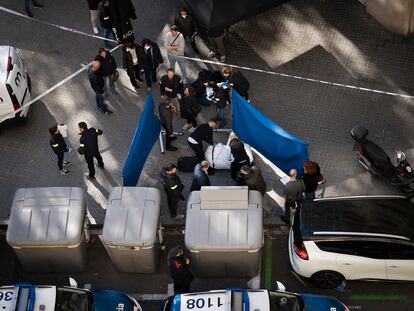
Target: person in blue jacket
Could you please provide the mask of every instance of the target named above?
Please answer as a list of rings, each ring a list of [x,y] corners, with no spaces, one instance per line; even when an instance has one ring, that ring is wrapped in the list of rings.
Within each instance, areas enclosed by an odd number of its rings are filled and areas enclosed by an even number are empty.
[[[193,174],[193,179],[190,191],[198,191],[200,190],[202,186],[209,186],[211,185],[208,174],[209,166],[209,162],[204,160],[202,162],[197,164],[194,169]]]

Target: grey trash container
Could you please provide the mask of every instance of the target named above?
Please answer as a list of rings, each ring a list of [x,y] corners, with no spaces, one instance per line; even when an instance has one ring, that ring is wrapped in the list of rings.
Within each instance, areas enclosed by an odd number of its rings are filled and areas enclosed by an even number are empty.
[[[194,274],[200,277],[252,277],[257,275],[260,261],[260,251],[263,245],[262,195],[257,191],[248,191],[248,187],[202,187],[200,191],[194,191],[190,194],[187,205],[187,213],[185,231],[185,244],[191,255]]]
[[[109,201],[104,223],[102,237],[103,242],[117,270],[121,272],[140,273],[152,273],[157,270],[159,263],[159,253],[160,249],[159,240],[161,238],[159,232],[159,223],[161,204],[161,195],[159,190],[155,188],[133,187],[115,187],[110,194]]]
[[[46,187],[44,188],[22,188],[17,190],[14,196],[7,233],[7,242],[14,250],[24,270],[35,273],[46,272],[83,272],[86,268],[86,243],[85,239],[86,227],[86,204],[84,192],[80,187]]]

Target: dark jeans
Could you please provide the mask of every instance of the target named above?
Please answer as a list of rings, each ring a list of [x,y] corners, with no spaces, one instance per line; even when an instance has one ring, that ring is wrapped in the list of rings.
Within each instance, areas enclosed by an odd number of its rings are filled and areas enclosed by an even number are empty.
[[[38,2],[34,0],[25,0],[25,12],[28,14],[30,14],[30,3],[31,1],[33,5],[34,5],[38,4]]]
[[[86,155],[85,153],[85,160],[88,166],[89,172],[89,176],[92,178],[96,177],[95,176],[95,167],[93,159],[96,158],[98,162],[98,166],[103,167],[104,167],[104,165],[102,157],[98,150],[94,155]]]
[[[156,68],[154,68],[150,70],[145,70],[144,72],[146,80],[147,87],[152,87],[152,84],[157,82],[157,77]]]
[[[164,128],[166,133],[165,132],[166,142],[166,147],[170,147],[171,145],[171,141],[172,143],[171,135],[174,133],[169,130],[171,129],[169,129],[164,125],[161,126]]]
[[[190,284],[181,284],[174,282],[174,295],[184,293],[188,293],[190,290]]]
[[[137,88],[139,87],[137,81],[135,80],[141,80],[141,75],[139,65],[134,65],[133,67],[133,71],[128,71],[127,73],[130,79],[130,81],[133,86],[133,87]]]
[[[174,198],[169,198],[167,195],[167,201],[170,214],[171,218],[173,218],[177,216],[177,211],[179,200],[178,200]]]
[[[193,144],[189,142],[188,142],[192,150],[195,152],[195,156],[198,158],[198,162],[202,162],[204,159],[204,154],[203,147],[202,143],[197,144]]]
[[[226,107],[222,108],[217,107],[216,109],[217,115],[217,119],[220,121],[226,121]]]
[[[187,124],[192,124],[193,127],[197,127],[197,123],[196,118],[187,118]]]
[[[103,31],[104,38],[109,39],[111,35],[112,31],[113,30],[104,28]],[[110,48],[110,44],[109,42],[111,41],[107,40],[104,40],[104,46],[107,50],[108,49]]]
[[[97,92],[95,92],[95,96],[97,108],[98,108],[105,112],[108,110],[107,107],[106,103],[105,105],[105,100],[103,94],[101,94]]]
[[[58,162],[58,164],[59,170],[63,170],[64,153],[65,152],[59,152],[55,154],[57,154]]]

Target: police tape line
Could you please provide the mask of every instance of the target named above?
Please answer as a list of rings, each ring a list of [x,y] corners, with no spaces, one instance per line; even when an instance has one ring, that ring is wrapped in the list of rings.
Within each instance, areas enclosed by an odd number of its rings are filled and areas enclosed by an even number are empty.
[[[42,24],[47,25],[66,31],[98,39],[113,42],[118,44],[118,41],[111,39],[107,39],[103,37],[87,33],[71,28],[40,20],[33,18],[27,16],[16,11],[7,8],[2,6],[0,6],[0,11],[2,11],[21,17],[37,22]]]
[[[177,57],[193,61],[222,66],[226,66],[234,68],[273,75],[282,77],[311,82],[323,84],[338,87],[357,90],[367,92],[380,94],[399,97],[411,99],[414,99],[414,95],[408,95],[399,93],[380,90],[362,87],[346,84],[339,83],[318,79],[316,79],[294,75],[271,71],[259,69],[249,67],[230,64],[214,61],[197,58],[184,56],[177,56]]]
[[[88,69],[90,65],[94,62],[92,61],[86,65],[59,82],[44,92],[32,99],[27,103],[23,106],[19,108],[14,111],[16,114],[20,112],[24,109],[31,105],[42,98],[56,89],[82,72]],[[111,53],[123,45],[119,45],[110,50]]]

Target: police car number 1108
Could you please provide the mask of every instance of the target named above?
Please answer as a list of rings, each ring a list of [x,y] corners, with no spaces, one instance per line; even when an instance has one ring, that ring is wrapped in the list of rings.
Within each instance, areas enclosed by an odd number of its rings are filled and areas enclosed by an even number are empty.
[[[212,310],[210,311],[217,310],[225,310],[227,303],[227,297],[226,293],[221,293],[219,294],[195,295],[188,295],[190,296],[183,295],[181,298],[181,311],[190,310]]]

